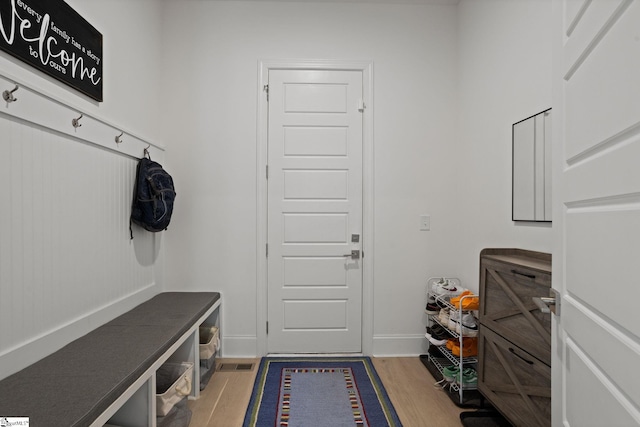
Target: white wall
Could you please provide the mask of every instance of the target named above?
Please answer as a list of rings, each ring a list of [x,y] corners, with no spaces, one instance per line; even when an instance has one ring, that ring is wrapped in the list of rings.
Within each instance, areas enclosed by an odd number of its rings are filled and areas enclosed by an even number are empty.
[[[136,161],[134,157],[97,147],[70,136],[6,116],[6,112],[26,107],[26,121],[43,119],[42,105],[59,105],[49,100],[33,105],[26,88],[44,93],[86,115],[95,117],[161,145],[157,124],[162,95],[158,90],[159,84],[161,37],[161,5],[154,1],[95,1],[68,0],[68,4],[103,34],[103,60],[104,102],[98,103],[5,54],[0,52],[0,74],[19,81],[24,86],[16,92],[17,101],[0,113],[0,177],[3,183],[4,195],[0,208],[0,379],[41,358],[162,290],[161,240],[140,233],[132,243],[129,239],[128,222]],[[86,117],[84,126],[78,130],[78,137],[93,130]],[[76,112],[64,119],[61,125],[70,127]],[[153,150],[160,158],[162,151]]]
[[[424,283],[429,276],[456,275],[466,286],[478,290],[478,254],[483,247],[513,246],[550,252],[551,227],[511,222],[511,124],[551,105],[550,0],[517,1],[472,0],[451,6],[314,3],[166,1],[164,30],[170,35],[164,47],[164,87],[175,87],[180,80],[180,91],[164,113],[165,134],[173,141],[168,157],[181,189],[177,191],[182,200],[168,234],[168,285],[181,289],[219,290],[224,293],[224,345],[226,355],[254,355],[256,350],[256,257],[264,255],[256,246],[256,158],[257,62],[261,59],[366,59],[374,62],[375,261],[374,288],[374,354],[416,354],[424,350]],[[418,232],[418,215],[431,214],[431,232]]]
[[[167,106],[163,122],[166,136],[172,141],[167,157],[177,182],[178,204],[167,237],[167,283],[180,289],[223,291],[223,348],[226,355],[256,355],[256,257],[265,255],[256,248],[256,155],[258,63],[260,59],[343,59],[372,60],[374,65],[375,261],[374,286],[374,353],[421,353],[424,339],[424,282],[428,276],[455,273],[457,262],[450,249],[457,225],[449,221],[455,202],[455,176],[450,167],[456,160],[455,133],[456,79],[456,6],[314,3],[166,1],[164,30],[170,35],[165,44],[164,87],[176,88],[174,102]],[[432,232],[419,232],[418,216],[422,213],[432,214]]]
[[[511,124],[551,107],[552,99],[551,66],[552,55],[551,40],[551,0],[462,0],[458,7],[459,51],[459,68],[457,140],[459,154],[453,166],[457,171],[457,221],[456,253],[459,275],[465,285],[477,291],[479,283],[479,252],[486,247],[515,247],[551,253],[552,241],[551,224],[517,223],[511,221]]]

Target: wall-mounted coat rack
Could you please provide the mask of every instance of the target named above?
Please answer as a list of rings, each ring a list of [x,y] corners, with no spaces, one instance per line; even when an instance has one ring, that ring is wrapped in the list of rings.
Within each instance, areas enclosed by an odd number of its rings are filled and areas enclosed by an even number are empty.
[[[112,125],[105,120],[89,114],[76,107],[60,101],[40,90],[32,88],[13,77],[0,74],[0,89],[7,108],[0,108],[0,113],[62,133],[92,144],[120,153],[139,158],[150,150],[154,150],[161,158],[164,147],[153,144],[124,130],[119,126]],[[19,99],[14,94],[20,89],[20,102],[14,102]],[[125,142],[124,136],[125,132],[127,137]]]

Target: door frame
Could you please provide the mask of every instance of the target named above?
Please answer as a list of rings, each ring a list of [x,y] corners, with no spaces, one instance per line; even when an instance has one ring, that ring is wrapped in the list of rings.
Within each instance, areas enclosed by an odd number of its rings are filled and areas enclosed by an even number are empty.
[[[267,355],[267,336],[266,325],[268,317],[268,288],[266,248],[267,242],[267,182],[266,177],[268,130],[268,103],[265,87],[268,83],[269,70],[297,70],[358,71],[362,72],[363,86],[363,96],[365,107],[363,114],[363,210],[362,249],[364,258],[362,264],[362,354],[371,356],[373,348],[373,300],[374,278],[373,274],[374,256],[374,207],[373,198],[374,194],[373,109],[373,61],[319,60],[258,60],[257,105],[257,150],[256,169],[257,191],[257,249],[256,306],[256,352],[259,357]]]

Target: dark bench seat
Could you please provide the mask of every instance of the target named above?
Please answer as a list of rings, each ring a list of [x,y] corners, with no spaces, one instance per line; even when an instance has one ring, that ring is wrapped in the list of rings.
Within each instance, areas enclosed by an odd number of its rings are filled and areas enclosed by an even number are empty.
[[[218,292],[166,292],[156,296],[28,367],[0,381],[0,416],[15,417],[20,416],[29,417],[31,427],[53,427],[88,426],[112,404],[205,314],[221,298]]]

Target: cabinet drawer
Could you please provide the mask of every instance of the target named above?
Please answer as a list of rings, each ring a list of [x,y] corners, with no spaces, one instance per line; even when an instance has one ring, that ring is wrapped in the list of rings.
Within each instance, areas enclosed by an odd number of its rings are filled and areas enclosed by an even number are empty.
[[[478,388],[487,399],[497,408],[516,426],[539,427],[551,425],[551,368],[538,360],[512,343],[504,339],[481,324],[479,336]]]
[[[546,364],[550,365],[551,355],[551,313],[542,313],[533,301],[531,297],[549,297],[551,274],[524,266],[506,263],[490,259],[481,258],[480,322],[531,354]]]

